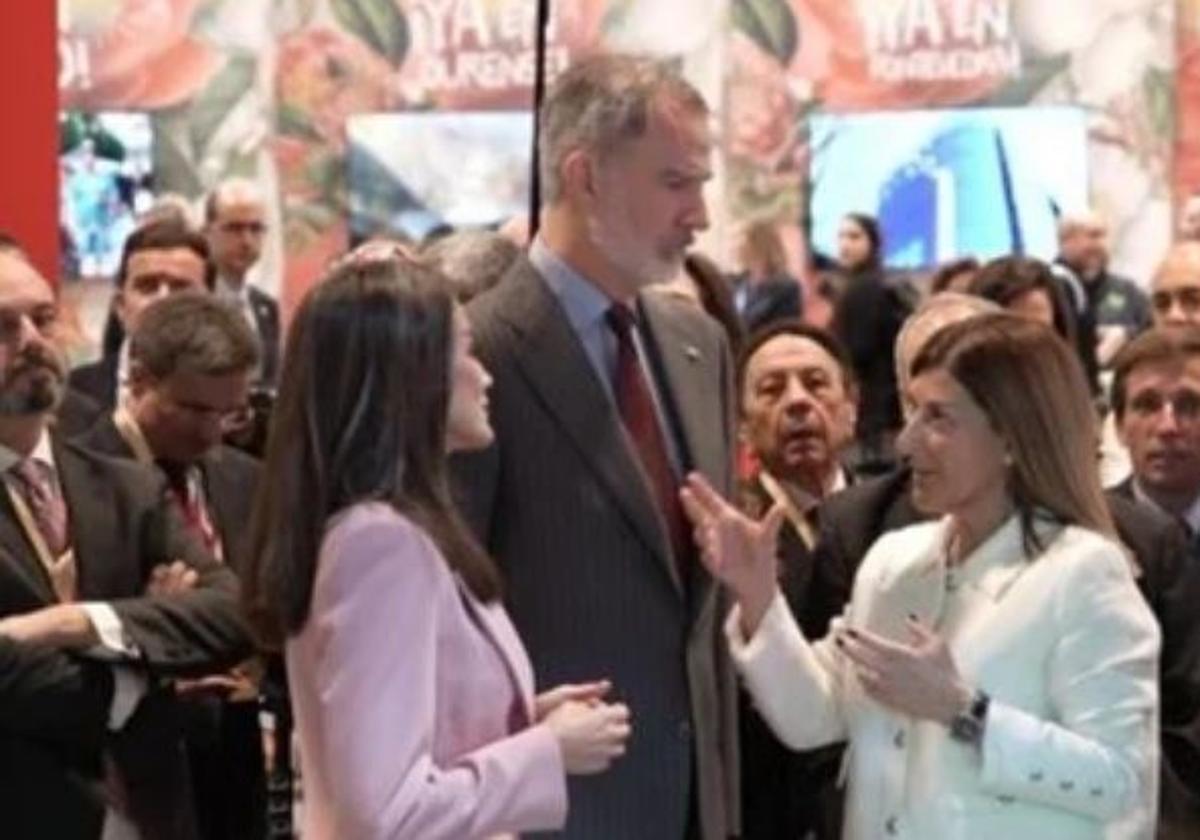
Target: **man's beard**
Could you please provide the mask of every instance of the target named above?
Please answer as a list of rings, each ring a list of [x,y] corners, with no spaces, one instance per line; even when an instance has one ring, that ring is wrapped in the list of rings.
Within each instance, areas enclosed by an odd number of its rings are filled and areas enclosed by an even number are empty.
[[[27,352],[17,359],[0,391],[0,416],[22,416],[49,411],[57,405],[62,395],[64,378],[60,367],[44,354]],[[23,376],[26,382],[14,384],[15,380]]]
[[[654,252],[654,246],[639,237],[625,221],[610,223],[609,219],[620,215],[606,208],[598,213],[591,215],[587,220],[589,237],[598,250],[602,252],[610,262],[636,282],[638,288],[673,280],[682,268],[682,253],[678,259],[666,259]]]

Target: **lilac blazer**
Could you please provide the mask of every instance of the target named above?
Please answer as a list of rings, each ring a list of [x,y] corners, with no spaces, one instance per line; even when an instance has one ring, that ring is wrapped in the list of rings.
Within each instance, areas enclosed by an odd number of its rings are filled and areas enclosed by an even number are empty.
[[[557,740],[544,725],[531,725],[533,677],[527,656],[501,605],[482,605],[453,574],[425,531],[387,505],[367,502],[353,507],[332,519],[321,546],[310,617],[301,632],[287,641],[286,657],[305,782],[305,840],[373,840],[409,838],[459,840],[562,827],[567,809],[565,775]]]

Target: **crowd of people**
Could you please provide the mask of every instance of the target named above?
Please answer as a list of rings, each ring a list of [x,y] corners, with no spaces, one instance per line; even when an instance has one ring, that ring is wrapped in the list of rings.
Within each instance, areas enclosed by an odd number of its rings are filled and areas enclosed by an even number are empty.
[[[806,267],[821,282],[801,284],[770,221],[749,224],[730,272],[693,248],[709,220],[703,187],[712,175],[710,115],[702,96],[668,66],[610,55],[579,61],[552,84],[540,116],[541,212],[532,242],[500,232],[462,231],[423,246],[372,239],[337,259],[304,297],[285,333],[276,301],[248,282],[267,234],[263,199],[246,181],[223,182],[206,198],[199,226],[168,207],[145,220],[124,245],[100,361],[67,371],[60,348],[57,292],[13,239],[0,239],[0,759],[6,837],[132,840],[282,837],[447,840],[540,833],[578,840],[874,840],[878,838],[1193,838],[1200,835],[1200,209],[1184,215],[1179,238],[1147,288],[1110,272],[1104,222],[1093,213],[1064,216],[1054,264],[1019,255],[951,263],[923,283],[887,270],[879,222],[859,213],[842,220],[837,255]],[[830,303],[828,323],[814,323],[813,295]]]

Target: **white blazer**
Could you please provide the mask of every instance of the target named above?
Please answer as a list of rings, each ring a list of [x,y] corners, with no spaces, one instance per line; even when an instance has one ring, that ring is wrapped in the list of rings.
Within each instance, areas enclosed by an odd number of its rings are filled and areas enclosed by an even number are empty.
[[[944,560],[947,520],[917,525],[885,535],[872,546],[858,573],[849,605],[822,642],[807,643],[779,594],[752,639],[742,637],[736,607],[725,627],[732,655],[758,708],[782,741],[805,750],[847,738],[848,799],[844,837],[851,840],[903,837],[918,840],[1059,840],[1153,837],[1157,795],[1158,626],[1136,587],[1125,556],[1116,544],[1087,529],[1067,527],[1049,535],[1045,551],[1031,563],[1024,558],[1019,521],[1013,516],[948,576]],[[838,627],[863,628],[895,640],[911,642],[904,620],[911,612],[945,638],[963,678],[992,697],[983,742],[977,747],[953,740],[943,724],[916,720],[883,707],[865,694],[832,638]]]

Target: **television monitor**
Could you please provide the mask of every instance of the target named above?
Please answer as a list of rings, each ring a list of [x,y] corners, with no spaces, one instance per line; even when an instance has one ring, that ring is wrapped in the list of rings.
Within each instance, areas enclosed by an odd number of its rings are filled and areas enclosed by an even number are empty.
[[[529,112],[504,112],[412,112],[360,115],[348,119],[349,154],[350,232],[355,240],[392,233],[418,243],[431,234],[448,229],[491,227],[528,210],[533,122]]]
[[[1057,251],[1057,217],[1061,212],[1085,208],[1088,200],[1086,119],[1082,109],[1065,107],[955,109],[810,116],[811,143],[810,198],[813,243],[818,251],[835,254],[839,220],[848,212],[863,212],[879,218],[884,238],[884,262],[894,268],[921,269],[969,254],[984,259],[1015,253],[1051,260]]]
[[[60,220],[63,243],[64,274],[68,277],[109,278],[115,274],[126,239],[135,226],[137,216],[153,202],[153,131],[149,114],[130,112],[89,112],[71,111],[60,114]]]

